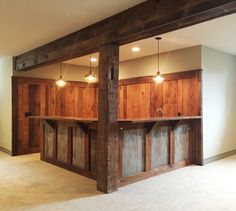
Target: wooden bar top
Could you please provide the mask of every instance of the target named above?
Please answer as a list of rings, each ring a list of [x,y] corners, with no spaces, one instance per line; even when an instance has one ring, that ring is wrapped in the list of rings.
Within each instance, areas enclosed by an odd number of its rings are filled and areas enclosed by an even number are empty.
[[[187,120],[196,119],[200,119],[203,117],[201,116],[177,116],[173,117],[159,117],[151,118],[153,117],[148,118],[132,119],[118,119],[119,122],[123,122],[138,123],[157,122],[166,121],[170,121]],[[99,120],[96,118],[84,118],[74,117],[56,116],[28,116],[28,118],[33,119],[53,120],[56,121],[71,121],[89,123],[96,122]]]

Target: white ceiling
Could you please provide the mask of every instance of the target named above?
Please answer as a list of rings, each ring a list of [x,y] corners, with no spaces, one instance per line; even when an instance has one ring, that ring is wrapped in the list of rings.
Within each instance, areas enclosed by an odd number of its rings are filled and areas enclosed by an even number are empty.
[[[40,46],[54,40],[73,32],[99,21],[122,11],[144,1],[145,0],[97,0],[99,1],[91,0],[0,0],[0,57],[11,56],[15,56]]]
[[[236,13],[228,16],[223,17],[199,24],[189,27],[168,33],[161,35],[162,39],[160,42],[160,52],[166,52],[184,48],[199,45],[203,45],[223,51],[231,54],[236,55]],[[120,47],[120,61],[124,61],[142,57],[155,54],[157,53],[157,45],[156,41],[154,37],[127,44]],[[89,56],[86,56],[78,58],[65,62],[67,63],[85,66],[89,66]],[[133,53],[130,49],[135,46],[140,47],[140,52]],[[92,56],[98,58],[98,53]],[[94,65],[98,65],[98,62],[93,64]]]

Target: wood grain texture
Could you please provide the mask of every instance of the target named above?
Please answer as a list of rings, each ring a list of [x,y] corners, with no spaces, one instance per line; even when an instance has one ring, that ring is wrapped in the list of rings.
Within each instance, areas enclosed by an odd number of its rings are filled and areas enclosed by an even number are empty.
[[[145,164],[144,166],[145,158],[144,160],[145,154],[145,148],[144,144],[145,140],[145,130],[141,128],[142,129],[136,129],[124,130],[123,133],[123,148],[122,153],[123,151],[122,158],[122,175],[123,177],[131,175],[144,171]]]
[[[72,163],[73,165],[78,167],[82,169],[85,169],[85,152],[86,154],[85,147],[85,136],[86,136],[82,129],[79,127],[74,127],[73,130],[73,149],[72,147],[73,154],[73,158]]]
[[[98,190],[108,193],[112,192],[117,190],[118,186],[118,123],[117,119],[118,113],[118,88],[119,66],[119,46],[114,43],[110,44],[107,44],[101,47],[99,51],[99,78],[98,101],[98,138],[96,150],[96,166],[97,186]]]
[[[60,161],[64,163],[67,163],[68,159],[68,151],[69,151],[67,143],[68,143],[68,133],[67,126],[66,128],[63,124],[59,124],[58,128],[57,139],[57,157],[58,161]]]
[[[43,144],[44,142],[43,151],[43,157],[49,158],[53,158],[53,138],[54,140],[53,135],[54,137],[53,130],[54,130],[50,125],[45,122],[44,125],[44,133]]]
[[[18,78],[14,77],[16,94],[17,96],[14,100],[13,108],[14,126],[19,129],[14,130],[14,145],[16,154],[24,154],[39,151],[39,136],[37,128],[39,127],[39,121],[35,120],[30,120],[24,117],[25,112],[30,112],[34,116],[42,116],[46,115],[53,116],[63,116],[83,118],[97,118],[98,114],[98,92],[97,85],[90,85],[80,82],[68,82],[68,85],[62,89],[58,89],[52,80],[25,78]],[[189,71],[178,73],[168,74],[167,80],[162,84],[158,85],[154,84],[152,80],[143,77],[136,79],[126,79],[120,81],[118,96],[118,117],[124,119],[130,118],[133,119],[140,119],[158,116],[162,116],[161,112],[155,112],[159,108],[164,109],[164,116],[172,116],[185,115],[194,116],[201,115],[201,71],[197,70],[195,71]]]
[[[151,150],[152,156],[152,168],[159,168],[157,167],[168,165],[170,162],[169,156],[170,154],[169,145],[170,147],[169,138],[169,128],[167,127],[160,127],[158,128],[152,132],[151,137],[152,135],[152,152]]]
[[[180,125],[175,129],[174,133],[175,141],[175,162],[178,162],[189,159],[189,142],[190,144],[189,135],[189,128],[187,124],[182,124],[184,125]]]

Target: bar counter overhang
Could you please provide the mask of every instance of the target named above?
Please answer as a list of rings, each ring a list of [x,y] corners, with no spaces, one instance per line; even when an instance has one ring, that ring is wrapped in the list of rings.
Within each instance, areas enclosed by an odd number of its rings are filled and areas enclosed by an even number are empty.
[[[117,162],[118,168],[118,184],[121,186],[134,182],[162,173],[192,164],[201,165],[202,155],[201,118],[201,116],[177,116],[173,117],[167,116],[151,118],[118,119],[118,153],[118,158]],[[96,152],[98,131],[98,118],[84,118],[53,116],[29,116],[30,119],[41,119],[41,158],[42,160],[69,170],[76,172],[92,179],[96,179]]]

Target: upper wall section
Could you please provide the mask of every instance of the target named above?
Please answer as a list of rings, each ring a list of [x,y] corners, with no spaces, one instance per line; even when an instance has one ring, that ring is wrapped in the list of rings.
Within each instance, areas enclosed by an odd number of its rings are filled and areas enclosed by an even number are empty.
[[[84,67],[76,65],[66,64],[62,64],[62,67],[61,67],[60,63],[55,64],[46,66],[45,66],[28,71],[15,71],[13,72],[14,76],[29,77],[33,78],[50,79],[57,80],[60,76],[60,68],[62,68],[62,73],[62,74],[65,78],[65,80],[72,81],[83,81],[84,79],[84,75],[90,70],[86,67]]]
[[[192,47],[173,51],[171,51],[160,55],[160,69],[162,73],[169,73],[178,72],[197,69],[201,69],[201,46]],[[120,63],[120,79],[124,79],[136,77],[143,76],[155,75],[157,68],[157,55],[149,56],[127,61]],[[49,79],[59,79],[60,64],[55,64],[43,67],[42,67],[29,71],[24,71],[20,72],[18,71],[14,71],[14,76],[18,76],[38,78]],[[84,81],[84,75],[88,72],[89,68],[76,65],[63,64],[62,68],[63,74],[66,80],[71,81]]]
[[[196,47],[192,47],[178,50],[172,51],[166,53],[160,54],[160,69],[161,73],[169,73],[186,71],[190,70],[201,69],[201,46],[194,46]],[[130,78],[135,77],[144,76],[155,75],[157,71],[157,67],[158,63],[157,59],[157,55],[151,55],[153,56],[149,56],[136,59],[120,63],[120,79]]]

